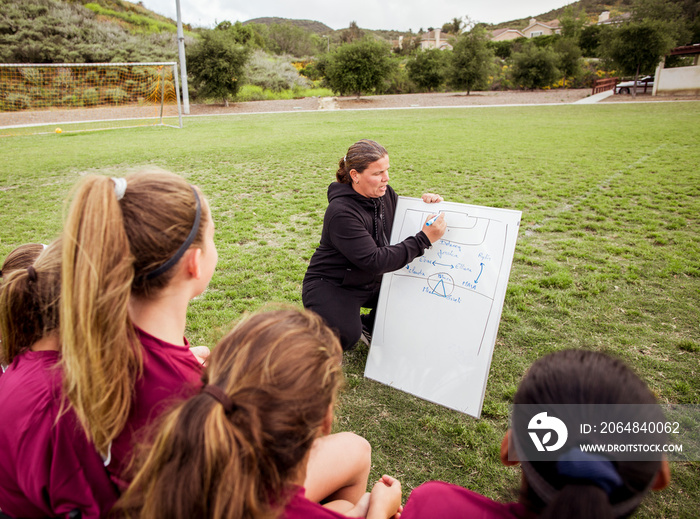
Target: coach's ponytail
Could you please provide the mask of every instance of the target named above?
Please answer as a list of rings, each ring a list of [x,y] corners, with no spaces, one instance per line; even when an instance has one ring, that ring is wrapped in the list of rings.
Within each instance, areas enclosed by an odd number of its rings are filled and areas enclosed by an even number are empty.
[[[181,404],[166,416],[153,445],[144,450],[138,473],[117,507],[125,516],[154,519],[225,518],[230,519],[279,517],[304,469],[303,462],[315,438],[321,435],[342,377],[340,364],[342,351],[335,335],[315,314],[293,310],[257,314],[241,323],[214,348],[203,381],[205,385],[200,393]]]
[[[339,160],[338,167],[336,174],[336,179],[338,183],[352,184],[353,181],[349,173],[354,169],[360,174],[372,163],[388,155],[386,149],[375,141],[367,139],[363,139],[350,146],[345,156]]]

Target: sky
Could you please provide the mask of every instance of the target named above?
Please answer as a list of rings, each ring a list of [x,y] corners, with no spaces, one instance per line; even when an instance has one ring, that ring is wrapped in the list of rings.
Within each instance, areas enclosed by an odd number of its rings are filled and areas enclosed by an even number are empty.
[[[418,32],[420,28],[439,27],[456,17],[461,18],[467,16],[472,21],[493,24],[511,20],[536,16],[571,3],[575,0],[359,0],[345,1],[323,0],[206,0],[180,0],[182,22],[200,27],[214,27],[216,23],[226,20],[232,22],[264,17],[277,17],[293,19],[305,19],[319,21],[336,30],[346,28],[354,20],[360,28],[375,30],[379,29]],[[155,12],[176,20],[176,0],[142,0],[143,6]]]

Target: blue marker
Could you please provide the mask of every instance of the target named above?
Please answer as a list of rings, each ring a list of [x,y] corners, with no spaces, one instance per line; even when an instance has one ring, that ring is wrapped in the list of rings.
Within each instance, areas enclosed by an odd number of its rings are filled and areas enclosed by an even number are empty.
[[[437,215],[427,221],[425,225],[428,226],[429,226],[436,222],[435,221],[439,218],[440,214]]]

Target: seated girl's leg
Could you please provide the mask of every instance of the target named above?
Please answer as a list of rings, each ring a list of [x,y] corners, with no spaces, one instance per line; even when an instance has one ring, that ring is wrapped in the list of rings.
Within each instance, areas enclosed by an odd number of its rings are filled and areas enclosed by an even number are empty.
[[[365,439],[353,433],[347,432],[342,432],[321,437],[314,442],[309,458],[304,486],[306,490],[306,496],[310,501],[318,502],[336,500],[343,500],[356,504],[367,491],[367,485],[371,462],[371,446]]]

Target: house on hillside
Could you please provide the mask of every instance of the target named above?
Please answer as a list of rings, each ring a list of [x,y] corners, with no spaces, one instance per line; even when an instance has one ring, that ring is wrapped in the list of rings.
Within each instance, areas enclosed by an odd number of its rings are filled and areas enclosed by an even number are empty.
[[[498,41],[512,40],[521,37],[532,38],[545,35],[560,34],[561,30],[560,22],[556,19],[549,22],[538,22],[535,18],[531,18],[528,26],[521,30],[508,28],[495,30],[491,32],[491,41]]]
[[[423,34],[421,38],[421,50],[432,49],[447,50],[451,50],[454,48],[441,33],[441,29],[435,29]]]
[[[502,28],[504,29],[497,29],[491,32],[491,41],[502,41],[511,40],[519,38],[524,37],[523,33],[516,29]]]
[[[613,17],[610,16],[610,11],[604,11],[599,15],[597,25],[618,25],[629,20],[631,17],[631,13],[622,13]]]
[[[561,34],[561,29],[560,24],[558,19],[548,22],[538,22],[535,18],[531,18],[528,26],[520,32],[527,38],[532,38],[540,36],[556,34]]]

